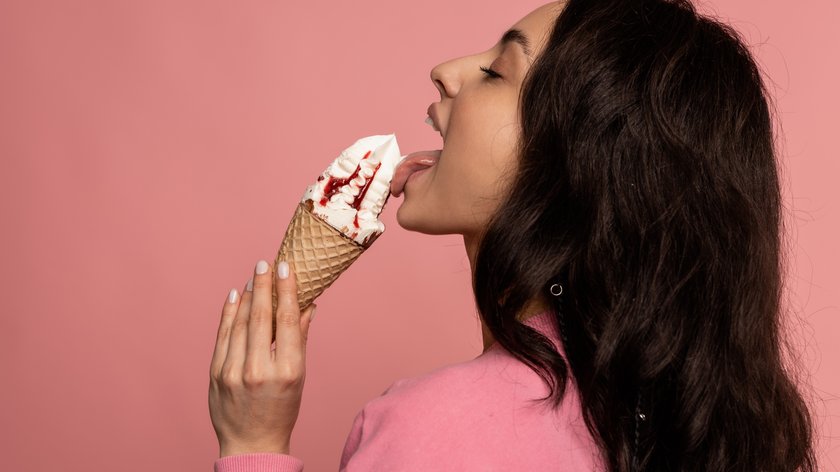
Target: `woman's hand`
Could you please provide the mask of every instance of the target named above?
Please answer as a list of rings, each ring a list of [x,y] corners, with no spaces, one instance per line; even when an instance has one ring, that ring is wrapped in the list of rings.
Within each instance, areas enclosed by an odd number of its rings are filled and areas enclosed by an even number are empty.
[[[314,303],[301,314],[298,305],[295,273],[282,261],[277,268],[278,275],[288,275],[287,278],[276,277],[266,261],[259,261],[241,297],[234,288],[224,304],[210,369],[209,404],[211,419],[219,441],[220,456],[258,452],[271,452],[289,454],[291,434],[299,412],[305,376],[305,351],[310,321],[315,308]],[[276,284],[277,297],[276,330],[276,349],[272,348],[272,284]]]

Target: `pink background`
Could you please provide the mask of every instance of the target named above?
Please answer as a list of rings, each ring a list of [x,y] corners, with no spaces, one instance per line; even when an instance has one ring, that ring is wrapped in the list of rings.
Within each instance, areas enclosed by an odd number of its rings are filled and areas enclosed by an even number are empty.
[[[284,2],[6,0],[0,3],[0,206],[3,225],[0,272],[5,309],[0,328],[0,364],[2,369],[0,455],[7,470],[210,470],[219,451],[207,407],[208,370],[221,307],[230,287],[242,288],[259,258],[273,259],[301,191],[338,152],[363,135],[397,133],[402,152],[439,147],[441,137],[423,122],[427,106],[440,98],[428,75],[438,62],[490,48],[504,29],[544,2],[428,1]],[[483,346],[470,290],[468,262],[459,236],[431,236],[403,231],[394,218],[401,199],[392,199],[383,213],[388,233],[322,297],[311,333],[305,394],[291,449],[311,471],[336,470],[344,440],[357,411],[394,381],[477,356]],[[836,132],[840,76],[836,55],[840,42],[838,4],[827,0],[804,2],[718,0],[707,5],[742,31],[771,76],[783,127],[785,192],[791,233],[790,307],[796,315],[790,332],[811,378],[820,429],[823,470],[839,470],[840,444],[827,438],[840,432],[840,356],[837,283],[840,273]],[[357,293],[372,301],[366,308],[352,302]]]

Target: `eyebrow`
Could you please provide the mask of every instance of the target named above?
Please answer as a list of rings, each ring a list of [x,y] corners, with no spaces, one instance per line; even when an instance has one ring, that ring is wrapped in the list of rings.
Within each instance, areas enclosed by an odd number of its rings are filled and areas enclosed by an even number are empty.
[[[519,44],[522,48],[527,56],[532,57],[532,52],[530,48],[530,44],[528,39],[525,35],[521,30],[512,28],[506,31],[501,37],[500,41],[503,46],[511,42],[515,42]]]

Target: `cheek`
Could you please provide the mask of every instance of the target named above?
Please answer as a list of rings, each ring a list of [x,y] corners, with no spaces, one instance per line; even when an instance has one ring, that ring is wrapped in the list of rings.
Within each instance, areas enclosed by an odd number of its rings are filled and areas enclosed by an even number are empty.
[[[461,184],[458,189],[464,199],[469,200],[472,207],[479,206],[486,210],[488,200],[498,199],[516,168],[516,144],[520,133],[515,112],[516,108],[515,98],[494,96],[495,100],[477,100],[461,110],[457,116],[453,113],[453,126],[450,130],[452,138],[445,147],[443,157],[450,161],[442,164],[452,164],[449,168],[441,165],[439,177],[447,183],[447,187],[454,185],[453,179],[460,179]]]
[[[503,89],[495,86],[485,85],[481,92],[477,91],[466,101],[456,104],[453,108],[450,123],[455,127],[453,137],[459,140],[463,146],[478,150],[482,150],[484,154],[493,156],[506,155],[510,149],[510,145],[516,137],[518,129],[517,103],[518,97],[513,89]]]

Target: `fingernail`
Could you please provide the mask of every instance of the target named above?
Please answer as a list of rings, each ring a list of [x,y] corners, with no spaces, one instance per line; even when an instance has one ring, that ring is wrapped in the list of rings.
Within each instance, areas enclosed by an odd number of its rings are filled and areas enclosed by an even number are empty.
[[[277,270],[277,274],[278,278],[283,279],[284,279],[288,278],[289,274],[289,266],[287,262],[285,261],[281,261],[278,263]]]
[[[234,287],[230,292],[228,298],[228,302],[232,304],[236,302],[237,294],[238,294],[236,289]]]
[[[253,289],[253,278],[252,278],[250,279],[249,279],[246,285],[246,291],[252,291]]]
[[[313,305],[313,308],[310,317],[310,321],[311,323],[314,319],[316,312],[317,309],[317,305]]]
[[[262,274],[266,273],[269,267],[268,263],[264,260],[260,260],[256,265],[256,273],[258,274]]]

